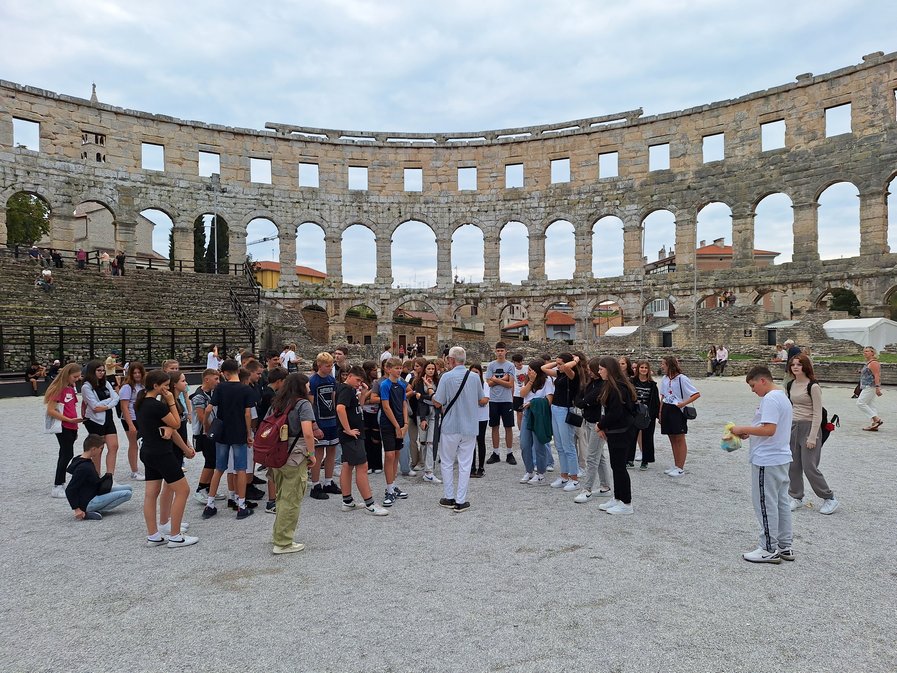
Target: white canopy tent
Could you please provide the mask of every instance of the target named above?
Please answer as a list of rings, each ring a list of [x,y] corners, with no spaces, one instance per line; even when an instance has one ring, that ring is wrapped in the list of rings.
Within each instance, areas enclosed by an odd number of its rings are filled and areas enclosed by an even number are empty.
[[[608,329],[603,336],[612,337],[618,337],[629,336],[638,330],[639,326],[616,326]]]
[[[870,345],[879,350],[890,344],[897,343],[897,322],[883,318],[858,318],[856,319],[844,319],[830,320],[823,324],[823,329],[830,338],[844,340],[850,340],[862,346]]]

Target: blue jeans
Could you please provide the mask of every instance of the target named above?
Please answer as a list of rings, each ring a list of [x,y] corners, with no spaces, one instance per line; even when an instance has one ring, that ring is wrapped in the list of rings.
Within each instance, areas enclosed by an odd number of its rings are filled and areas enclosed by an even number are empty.
[[[529,409],[525,409],[523,416],[520,431],[520,446],[525,468],[528,473],[532,473],[545,474],[549,450],[547,445],[539,442],[534,433],[530,428],[531,420],[531,413]]]
[[[89,501],[86,512],[104,512],[115,508],[131,499],[132,495],[132,487],[129,485],[114,485],[109,493],[96,496]]]
[[[560,472],[576,477],[579,471],[574,434],[574,427],[565,421],[569,408],[552,405],[551,410],[553,435],[560,465]]]

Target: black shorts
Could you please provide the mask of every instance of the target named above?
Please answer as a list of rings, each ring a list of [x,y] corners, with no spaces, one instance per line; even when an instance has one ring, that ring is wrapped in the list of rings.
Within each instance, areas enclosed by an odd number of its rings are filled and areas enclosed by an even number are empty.
[[[512,399],[512,407],[515,412],[519,412],[523,410],[524,398],[522,397],[514,396]]]
[[[380,430],[382,446],[384,452],[395,452],[400,451],[403,447],[403,440],[399,440],[397,437],[395,428],[391,424],[389,427],[380,425]]]
[[[97,423],[89,419],[84,419],[84,426],[87,430],[89,434],[94,434],[102,436],[118,434],[114,423],[112,411],[108,409],[105,413],[105,420],[103,424]]]
[[[198,435],[194,437],[194,447],[197,452],[201,452],[204,460],[203,469],[209,469],[214,470],[216,461],[216,449],[215,442],[205,435]]]
[[[495,402],[489,401],[489,427],[498,427],[501,421],[505,428],[513,428],[515,423],[514,418],[513,402]]]
[[[145,467],[145,475],[146,481],[152,481],[163,480],[167,483],[171,484],[185,478],[180,461],[175,455],[174,451],[164,451],[159,453],[153,452],[147,453],[141,449],[140,458]]]
[[[367,454],[363,437],[354,438],[340,433],[340,444],[342,448],[342,462],[352,466],[359,466],[367,463]]]
[[[682,410],[674,405],[666,404],[662,404],[661,408],[660,425],[662,435],[682,435],[687,434],[687,420]]]

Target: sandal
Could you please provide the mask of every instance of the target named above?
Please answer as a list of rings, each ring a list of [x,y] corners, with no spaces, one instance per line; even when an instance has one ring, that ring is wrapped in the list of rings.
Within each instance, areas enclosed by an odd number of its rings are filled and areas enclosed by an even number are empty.
[[[878,421],[873,423],[870,427],[874,428],[876,431],[882,424],[883,426],[883,421],[884,420],[880,419]]]
[[[873,431],[873,432],[878,430],[878,425],[877,425],[873,423],[873,424],[867,427],[862,428],[863,431]]]

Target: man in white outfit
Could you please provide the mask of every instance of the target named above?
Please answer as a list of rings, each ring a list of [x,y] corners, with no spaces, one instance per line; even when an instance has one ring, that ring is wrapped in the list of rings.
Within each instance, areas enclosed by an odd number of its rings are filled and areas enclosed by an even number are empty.
[[[470,469],[478,433],[479,401],[483,396],[483,389],[480,377],[471,375],[465,366],[466,352],[461,346],[451,347],[446,360],[448,370],[440,379],[433,399],[434,405],[442,410],[442,421],[438,449],[444,485],[444,496],[439,502],[440,506],[452,509],[459,513],[470,509],[470,504],[467,500],[467,491],[470,475]],[[458,467],[457,489],[455,489],[454,470],[456,463]]]

